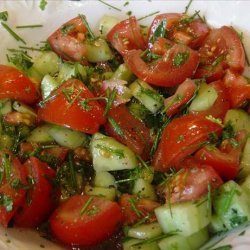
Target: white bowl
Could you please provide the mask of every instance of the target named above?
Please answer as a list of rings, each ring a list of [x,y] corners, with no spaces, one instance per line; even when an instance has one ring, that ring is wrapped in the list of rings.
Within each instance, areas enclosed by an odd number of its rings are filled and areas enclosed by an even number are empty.
[[[105,5],[99,1],[83,1],[67,1],[47,0],[48,4],[43,12],[39,7],[39,1],[26,0],[2,0],[0,3],[0,11],[7,10],[9,14],[8,25],[13,28],[17,25],[40,24],[45,25],[41,28],[27,29],[20,29],[15,31],[27,42],[27,46],[34,46],[41,41],[45,41],[49,34],[59,27],[63,23],[81,13],[85,15],[92,28],[97,31],[98,29],[98,20],[105,14],[116,16],[124,19],[127,17],[126,12],[131,11],[134,16],[141,17],[156,11],[165,12],[183,12],[188,1],[174,0],[159,1],[153,0],[145,0],[129,1],[128,5],[124,6],[126,0],[118,1],[105,1],[123,10],[120,12]],[[217,27],[224,25],[231,25],[244,32],[244,43],[247,51],[250,51],[250,20],[249,22],[250,1],[220,1],[202,1],[194,0],[188,12],[192,13],[196,10],[201,10],[201,15],[205,15],[208,23],[212,26]],[[0,226],[0,250],[41,250],[44,246],[46,250],[53,250],[64,249],[60,246],[57,246],[50,242],[42,238],[35,233],[31,231],[16,229],[5,229]],[[228,244],[233,246],[233,249],[240,250],[246,250],[250,249],[250,231],[248,231],[242,236],[238,236],[239,233],[235,233],[218,244],[222,245]],[[17,43],[4,28],[0,25],[1,48],[0,53],[0,63],[6,63],[6,54],[8,48],[17,48],[21,43]],[[143,20],[142,24],[148,24],[153,20],[153,16]]]

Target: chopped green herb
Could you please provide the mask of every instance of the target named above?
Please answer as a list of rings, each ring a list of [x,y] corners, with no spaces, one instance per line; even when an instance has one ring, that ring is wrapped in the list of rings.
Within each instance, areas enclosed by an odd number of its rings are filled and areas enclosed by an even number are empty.
[[[94,40],[95,38],[95,36],[90,27],[87,21],[85,16],[81,14],[78,15],[80,16],[88,31],[89,39]]]
[[[143,216],[142,212],[139,210],[138,209],[136,206],[136,202],[135,198],[131,197],[130,199],[129,197],[129,202],[132,210],[135,212],[138,217],[139,217]]]
[[[122,129],[119,125],[112,117],[108,117],[108,120],[110,124],[115,132],[117,134],[121,136],[124,136],[124,133]]]
[[[106,116],[111,108],[115,99],[117,94],[117,90],[115,88],[110,92],[112,93],[107,93],[107,97],[108,97],[107,103],[104,111],[104,116]]]
[[[74,167],[75,164],[74,163],[73,156],[71,152],[68,157],[69,161],[68,160],[68,165],[70,172],[70,177],[71,187],[75,190],[77,190],[77,182],[76,175]]]
[[[160,37],[164,37],[166,33],[167,21],[167,19],[163,19],[156,29],[155,30],[152,37],[151,36],[150,41],[152,44]]]
[[[101,210],[101,209],[95,206],[92,207],[92,208],[86,211],[86,214],[89,216],[93,216],[98,214]]]
[[[108,147],[98,144],[97,143],[96,148],[98,148],[107,152],[109,152],[115,155],[120,159],[125,158],[125,156],[123,150],[117,149],[115,149]]]
[[[122,10],[114,6],[109,4],[102,0],[97,0],[100,2],[106,5],[111,8],[121,12]]]
[[[145,16],[139,18],[136,20],[140,21],[148,17],[158,14],[160,11],[156,11],[154,12],[149,14]]]
[[[10,156],[6,154],[2,154],[2,164],[4,171],[5,177],[8,183],[10,181],[11,175],[11,162],[9,157]]]
[[[193,0],[189,0],[189,1],[186,7],[185,8],[185,12],[183,13],[187,14],[189,9],[191,5]]]
[[[131,16],[132,15],[132,11],[128,11],[127,13],[126,11],[126,15]]]
[[[84,205],[80,211],[80,215],[83,215],[87,210],[94,198],[95,197],[89,197],[89,198]]]
[[[45,0],[40,0],[39,6],[42,11],[44,11],[47,4],[47,1]]]
[[[72,85],[68,87],[63,89],[62,92],[64,95],[67,101],[70,103],[72,102],[74,91],[75,93],[75,86],[73,83]]]
[[[16,41],[19,41],[25,44],[27,43],[16,33],[5,23],[1,22],[1,24],[9,33]]]
[[[8,19],[8,12],[6,11],[2,11],[4,12],[0,12],[0,20],[7,21]]]
[[[199,15],[200,11],[195,11],[195,12],[192,16],[188,17],[185,17],[180,20],[180,24],[183,25],[187,25],[193,21],[198,15],[199,18]]]
[[[129,5],[129,1],[126,1],[123,6],[125,7],[125,6]]]
[[[7,212],[11,212],[13,209],[13,202],[12,198],[4,194],[1,194],[0,192],[0,205],[5,207],[5,208]]]
[[[64,26],[60,28],[62,29],[60,29],[63,34],[66,35],[67,35],[75,29],[75,25],[73,24],[64,24],[66,25],[62,25]]]
[[[232,245],[223,245],[225,246],[221,246],[216,248],[210,249],[213,250],[229,250],[233,249]]]
[[[39,24],[36,24],[32,25],[21,25],[15,27],[17,28],[34,28],[43,27],[43,25]]]
[[[183,142],[181,141],[185,141],[185,136],[183,135],[179,135],[176,141],[178,143]]]
[[[79,103],[82,108],[87,111],[90,111],[91,109],[90,105],[89,104],[90,101],[94,101],[101,100],[107,101],[107,98],[105,97],[95,97],[91,98],[88,98],[82,99]]]
[[[240,233],[237,235],[241,236],[245,235],[246,231],[245,230]]]
[[[235,215],[234,217],[230,218],[230,226],[233,228],[235,228],[239,226],[248,221],[248,217],[247,216],[243,216]]]
[[[188,60],[189,56],[189,52],[180,52],[178,53],[177,53],[173,59],[173,60],[172,64],[176,67],[180,67],[182,65]]]

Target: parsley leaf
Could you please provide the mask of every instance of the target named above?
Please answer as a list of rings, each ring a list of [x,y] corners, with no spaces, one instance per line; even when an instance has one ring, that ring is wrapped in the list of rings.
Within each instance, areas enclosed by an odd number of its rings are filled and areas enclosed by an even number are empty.
[[[173,59],[173,62],[172,62],[175,67],[180,67],[182,65],[188,60],[189,56],[189,52],[180,52],[178,53],[177,53]]]
[[[152,37],[150,39],[150,43],[152,43],[152,44],[160,37],[164,37],[166,33],[167,21],[167,19],[163,19],[156,29],[155,30]]]
[[[42,11],[44,11],[47,4],[47,1],[45,0],[40,0],[40,2],[39,6]]]
[[[0,12],[0,20],[7,21],[8,17],[8,12],[6,11],[2,11],[4,12]]]

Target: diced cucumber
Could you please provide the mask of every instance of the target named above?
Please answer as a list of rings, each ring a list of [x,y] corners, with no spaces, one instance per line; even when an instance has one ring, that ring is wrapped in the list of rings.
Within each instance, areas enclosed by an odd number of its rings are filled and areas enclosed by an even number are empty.
[[[131,102],[130,102],[128,107],[130,112],[137,118],[142,121],[146,120],[148,115],[151,115],[151,113],[142,103],[134,102],[134,100]]]
[[[181,235],[175,235],[171,236],[161,240],[158,244],[161,250],[192,250],[192,249],[189,244],[187,238]]]
[[[132,83],[129,87],[131,91],[133,96],[141,102],[147,109],[153,113],[155,113],[162,107],[164,102],[164,98],[155,90],[149,85],[145,82],[141,80],[138,79]]]
[[[248,196],[250,196],[250,175],[248,175],[244,181],[244,182],[240,184],[241,187]],[[250,201],[249,202],[250,204]]]
[[[146,182],[151,183],[153,181],[154,177],[154,169],[151,167],[147,168],[145,167],[141,169],[141,175],[140,175],[142,179],[144,179]]]
[[[105,38],[106,36],[109,32],[116,24],[120,22],[120,19],[117,18],[112,16],[104,15],[99,22],[99,32],[101,37]]]
[[[197,95],[191,103],[189,107],[189,111],[202,111],[207,110],[212,107],[218,97],[218,94],[215,88],[205,83],[201,83],[200,87],[198,91]]]
[[[250,116],[248,113],[241,109],[230,109],[232,110],[228,110],[225,116],[224,120],[224,124],[226,124],[229,122],[231,123],[234,128],[236,132],[240,130],[244,129],[248,131],[249,134],[250,132]]]
[[[126,64],[120,64],[120,65],[116,70],[111,78],[113,80],[123,80],[129,82],[130,82],[133,76],[133,74],[131,70],[130,70]]]
[[[196,203],[192,202],[187,202],[172,204],[170,206],[167,204],[164,205],[155,209],[155,213],[158,221],[164,233],[168,233],[176,231],[180,231],[179,234],[185,236],[189,236],[197,232],[208,225],[211,220],[211,207],[207,199],[203,198],[205,199],[200,201]]]
[[[51,76],[47,74],[47,75],[44,76],[41,82],[41,88],[42,98],[44,99],[49,96],[52,91],[59,86],[59,83]]]
[[[108,172],[97,172],[94,178],[94,185],[98,187],[103,187],[107,188],[112,187],[116,187],[116,184],[114,176]]]
[[[250,137],[249,137],[246,142],[243,152],[241,157],[240,166],[239,178],[244,178],[249,175],[250,175]]]
[[[88,185],[86,187],[85,185],[85,190],[84,190],[87,195],[103,197],[104,198],[112,201],[115,200],[116,194],[116,189],[113,187],[108,188],[100,187],[92,187]]]
[[[158,246],[157,242],[143,243],[143,240],[135,239],[130,239],[123,242],[123,250],[160,250]],[[140,243],[142,244],[139,244]]]
[[[223,221],[216,215],[212,215],[211,221],[208,227],[210,233],[215,234],[222,232],[227,231],[227,229],[223,223]]]
[[[7,99],[1,99],[0,102],[0,115],[4,115],[8,113],[12,112],[12,104],[11,100]]]
[[[43,143],[53,142],[54,140],[49,134],[50,125],[46,125],[41,125],[37,127],[33,130],[31,132],[28,138],[26,139],[28,142]]]
[[[138,164],[137,158],[133,152],[127,147],[117,141],[113,138],[104,135],[99,133],[93,135],[90,146],[92,156],[93,160],[93,165],[96,172],[109,171],[121,170],[126,169],[131,169],[135,168]]]
[[[14,110],[18,112],[27,114],[31,115],[35,117],[37,117],[37,115],[34,110],[30,107],[20,102],[16,101],[14,101],[12,106]]]
[[[86,45],[86,55],[85,55],[88,61],[94,63],[106,61],[111,60],[113,57],[114,56],[108,44],[104,39],[100,38],[97,39],[93,41],[87,41],[85,45]]]
[[[59,72],[57,77],[57,81],[58,83],[62,83],[67,80],[71,78],[81,77],[80,78],[84,81],[85,79],[86,81],[87,75],[85,67],[78,63],[73,63],[75,64],[69,63],[65,63],[61,64]]]
[[[37,85],[39,85],[39,84],[41,81],[43,77],[43,75],[39,72],[32,66],[33,67],[30,67],[27,71],[27,75],[31,80],[33,82]]]
[[[159,223],[152,223],[148,224],[143,224],[135,227],[131,227],[128,231],[128,236],[133,238],[142,239],[149,239],[158,236],[162,234],[162,231],[160,226]]]
[[[140,178],[135,181],[134,186],[132,192],[133,194],[137,194],[142,197],[145,198],[151,199],[152,200],[156,200],[156,194],[154,188],[154,186],[150,184],[150,183],[145,180],[141,178]]]
[[[51,51],[45,51],[47,52],[42,52],[40,56],[35,59],[33,65],[31,66],[43,76],[47,74],[53,75],[60,70],[59,69],[60,60],[56,53],[55,53]]]
[[[67,147],[71,149],[74,149],[82,145],[87,139],[87,135],[81,132],[72,130],[68,128],[56,125],[51,125],[49,130],[48,131],[49,134],[59,145]]]
[[[13,141],[14,137],[13,139],[11,136],[4,134],[5,135],[1,135],[0,138],[0,150],[11,149],[13,145],[14,142]]]
[[[214,197],[213,205],[215,212],[219,217],[225,225],[227,229],[231,229],[238,226],[242,224],[250,219],[250,211],[248,199],[247,195],[244,191],[236,182],[232,181],[228,181],[222,185],[219,189],[217,193]]]
[[[192,250],[196,250],[198,249],[208,241],[209,237],[208,231],[207,228],[204,228],[199,231],[187,237],[187,240]]]

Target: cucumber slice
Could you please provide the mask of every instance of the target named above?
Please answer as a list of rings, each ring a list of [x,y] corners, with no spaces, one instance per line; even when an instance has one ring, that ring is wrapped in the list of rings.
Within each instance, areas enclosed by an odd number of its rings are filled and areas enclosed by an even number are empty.
[[[244,182],[240,184],[241,187],[249,197],[250,195],[250,175],[248,175],[244,181]]]
[[[54,140],[49,134],[50,125],[45,124],[47,125],[42,125],[37,127],[33,130],[31,132],[29,136],[26,140],[29,142],[40,143],[46,143],[53,142]]]
[[[4,115],[8,113],[12,112],[12,104],[11,100],[7,99],[3,99],[1,100],[0,101],[0,115]]]
[[[59,68],[60,60],[56,53],[55,53],[51,51],[46,51],[48,52],[42,52],[40,56],[34,60],[34,62],[32,66],[35,70],[43,76],[47,74],[53,75],[59,71]]]
[[[229,122],[231,123],[234,128],[236,132],[240,130],[244,129],[248,131],[249,134],[250,132],[250,118],[249,114],[241,109],[230,109],[232,110],[228,110],[225,116],[224,120],[224,124],[226,124]]]
[[[189,111],[202,111],[207,110],[212,107],[218,97],[218,94],[216,90],[212,86],[205,83],[201,83],[199,90],[197,95],[191,103],[189,109]]]
[[[99,22],[99,32],[101,37],[105,38],[106,36],[109,32],[116,24],[120,22],[120,19],[117,18],[112,16],[104,15]]]
[[[51,125],[49,130],[48,131],[49,134],[59,145],[67,147],[71,149],[74,149],[82,145],[87,139],[87,138],[86,134],[82,133],[81,132],[72,130],[68,128],[56,125]]]
[[[94,179],[94,185],[98,187],[103,187],[107,188],[112,187],[116,187],[116,184],[114,176],[108,172],[97,172]]]
[[[42,98],[44,99],[49,96],[52,91],[60,85],[53,77],[47,74],[47,75],[44,76],[41,82],[41,88]]]
[[[109,200],[114,201],[116,196],[116,189],[112,187],[111,188],[97,187],[92,187],[88,185],[86,186],[85,187],[85,194],[93,196],[97,196],[102,197]]]
[[[37,115],[34,111],[33,109],[26,105],[20,102],[16,101],[14,101],[12,106],[14,110],[21,113],[25,113],[31,115],[35,117],[37,117]]]
[[[227,231],[227,229],[223,223],[223,221],[216,215],[212,215],[212,218],[210,223],[208,227],[210,233],[211,232],[212,234],[216,234],[222,232]]]
[[[155,213],[158,221],[164,233],[170,233],[176,231],[180,231],[179,235],[189,236],[197,232],[208,225],[211,220],[211,207],[209,203],[206,198],[205,198],[200,201],[196,203],[192,202],[186,202],[173,204],[170,206],[166,204],[162,206],[155,209]]]
[[[135,227],[131,227],[128,231],[128,236],[133,238],[142,239],[149,239],[158,236],[162,234],[162,231],[160,226],[159,223],[152,223],[148,224],[143,224]]]
[[[246,142],[243,152],[241,157],[240,166],[239,178],[246,178],[249,174],[250,176],[250,137],[249,137]]]
[[[126,64],[121,64],[116,70],[112,76],[111,79],[114,80],[123,80],[129,82],[130,82],[133,76],[133,74],[131,70],[130,70]]]
[[[138,166],[138,162],[137,158],[133,152],[127,147],[117,141],[113,138],[104,135],[99,133],[93,135],[91,142],[90,148],[93,160],[93,165],[96,172],[109,171],[113,171],[127,169],[132,169]]]
[[[164,102],[164,98],[155,90],[149,85],[145,82],[141,80],[138,79],[132,83],[129,87],[131,91],[133,96],[141,102],[150,112],[155,113],[163,106]]]
[[[154,186],[150,184],[150,183],[145,180],[141,178],[140,178],[135,181],[134,186],[132,192],[133,194],[137,194],[141,197],[150,199],[152,200],[156,200],[156,194],[154,188]]]
[[[187,240],[192,250],[194,250],[198,249],[203,245],[209,240],[209,236],[207,228],[204,228],[199,231],[195,233],[194,234],[187,237]]]
[[[13,147],[14,141],[13,143],[13,138],[11,136],[4,134],[5,135],[1,135],[0,138],[0,150],[11,149]]]
[[[37,85],[40,83],[43,77],[43,75],[39,72],[32,66],[27,70],[27,75],[32,81],[33,82]]]
[[[190,246],[186,237],[179,235],[175,235],[166,238],[160,241],[158,244],[161,250],[192,250],[192,248]]]
[[[106,61],[111,60],[114,56],[106,41],[103,39],[102,38],[98,38],[97,40],[91,41],[86,42],[86,55],[85,55],[88,61],[94,63]]]
[[[216,214],[222,221],[225,225],[227,229],[231,229],[236,227],[242,224],[250,219],[250,212],[248,198],[246,194],[242,188],[238,184],[233,181],[228,181],[222,185],[219,189],[217,193],[214,197],[213,206]]]
[[[143,243],[143,240],[135,239],[128,239],[130,240],[126,240],[122,245],[123,245],[123,250],[160,250],[160,249],[157,244],[157,242]],[[135,245],[139,243],[141,243],[143,244]]]

